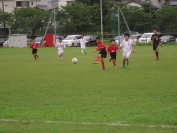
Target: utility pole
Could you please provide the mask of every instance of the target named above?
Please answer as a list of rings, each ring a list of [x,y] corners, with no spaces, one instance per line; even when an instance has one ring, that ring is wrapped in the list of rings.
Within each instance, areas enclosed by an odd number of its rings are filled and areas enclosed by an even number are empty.
[[[152,7],[151,0],[149,0],[150,12],[151,18],[150,22],[151,20],[151,30],[152,28]]]
[[[4,10],[4,0],[2,0],[2,6],[3,18],[3,22],[4,28],[3,33],[6,34],[6,29],[5,31],[6,27],[5,21]]]
[[[120,14],[119,7],[117,8],[118,14],[118,33],[119,43],[120,45],[120,40],[121,42],[120,37]]]
[[[102,0],[100,0],[100,5],[101,17],[101,36],[103,42],[103,20],[102,7]]]

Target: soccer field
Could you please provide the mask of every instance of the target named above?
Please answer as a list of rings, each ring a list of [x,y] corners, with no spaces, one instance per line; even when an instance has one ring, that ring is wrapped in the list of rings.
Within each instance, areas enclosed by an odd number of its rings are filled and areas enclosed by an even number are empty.
[[[122,57],[118,54],[117,61],[117,68],[115,69],[112,63],[105,59],[106,71],[101,71],[101,62],[97,65],[92,64],[98,52],[92,52],[94,47],[87,48],[87,55],[82,55],[79,47],[67,47],[64,54],[64,60],[60,61],[55,48],[39,48],[39,57],[38,61],[34,61],[30,48],[0,48],[0,133],[20,132],[35,132],[58,133],[130,133],[143,133],[158,133],[160,132],[177,133],[177,45],[167,45],[160,49],[159,60],[155,60],[155,54],[152,50],[152,46],[137,46],[137,51],[131,55],[130,62],[130,66],[125,69],[121,69],[122,65]],[[75,57],[80,61],[76,64],[72,64],[71,59]]]

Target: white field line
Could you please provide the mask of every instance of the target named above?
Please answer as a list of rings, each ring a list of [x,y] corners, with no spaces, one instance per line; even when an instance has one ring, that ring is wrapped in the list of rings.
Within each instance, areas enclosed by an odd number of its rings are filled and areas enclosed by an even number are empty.
[[[158,127],[165,128],[177,128],[177,126],[160,125],[133,125],[129,124],[113,123],[94,123],[78,122],[64,122],[48,121],[37,121],[29,120],[31,121],[21,120],[5,119],[0,119],[1,122],[23,122],[36,123],[40,123],[40,122],[44,123],[48,123],[63,124],[71,124],[86,125],[100,125],[115,126],[126,126],[124,127],[133,126],[145,127],[154,128]]]

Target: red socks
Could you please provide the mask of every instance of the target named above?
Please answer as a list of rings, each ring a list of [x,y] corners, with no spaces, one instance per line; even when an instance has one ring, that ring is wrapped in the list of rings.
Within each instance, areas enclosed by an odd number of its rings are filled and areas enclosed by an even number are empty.
[[[35,54],[34,53],[34,57],[35,61],[37,58],[35,58],[39,55]]]
[[[104,61],[101,61],[103,69],[104,67],[105,69],[105,66]]]
[[[97,56],[96,58],[96,62],[98,62],[100,60],[100,56]]]
[[[113,65],[116,66],[116,62],[117,61],[113,60]]]

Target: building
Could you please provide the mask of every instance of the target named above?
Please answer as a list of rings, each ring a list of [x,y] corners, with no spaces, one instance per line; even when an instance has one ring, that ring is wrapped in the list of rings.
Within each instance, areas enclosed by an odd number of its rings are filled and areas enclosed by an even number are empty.
[[[37,0],[1,0],[0,3],[0,7],[2,10],[4,5],[4,11],[7,12],[12,12],[15,7],[17,8],[26,7],[33,7],[31,8],[36,7],[37,3]]]
[[[58,7],[61,8],[62,6],[71,5],[76,1],[74,0],[59,0],[58,3]]]
[[[51,11],[51,10],[59,8],[58,7],[58,1],[60,0],[37,0],[37,6],[35,6],[39,9],[47,11]]]
[[[170,5],[173,6],[177,6],[177,0],[173,0]]]
[[[142,7],[141,6],[141,2],[139,1],[134,0],[127,2],[127,5],[132,6]]]
[[[171,5],[176,5],[175,4],[175,1],[177,0],[115,0],[115,2],[129,3],[127,4],[129,5],[136,6],[140,7],[140,3],[143,2],[151,2],[153,6],[154,6],[160,9],[162,6],[167,6],[172,4],[170,3],[174,3],[174,4]]]

